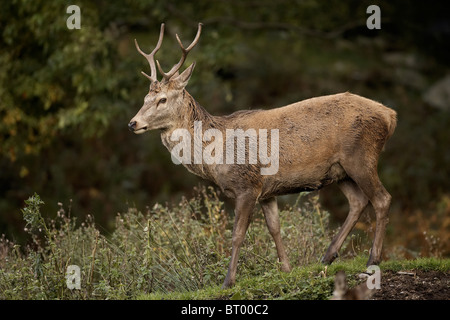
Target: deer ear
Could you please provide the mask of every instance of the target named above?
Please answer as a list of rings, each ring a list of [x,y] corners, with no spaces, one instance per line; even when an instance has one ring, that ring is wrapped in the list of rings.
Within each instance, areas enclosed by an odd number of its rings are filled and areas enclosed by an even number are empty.
[[[179,75],[173,78],[175,79],[171,80],[174,81],[175,84],[178,89],[183,89],[187,84],[193,72],[193,70],[195,66],[195,62],[193,62],[190,66]]]

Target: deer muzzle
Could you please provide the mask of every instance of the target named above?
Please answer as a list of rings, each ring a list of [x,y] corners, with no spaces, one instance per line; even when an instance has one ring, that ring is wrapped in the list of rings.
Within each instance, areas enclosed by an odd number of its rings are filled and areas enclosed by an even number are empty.
[[[147,131],[148,127],[146,126],[142,126],[144,127],[137,128],[137,121],[130,121],[130,123],[128,125],[129,130],[134,133],[137,134],[141,134]]]
[[[132,132],[134,132],[136,130],[136,126],[137,122],[135,121],[131,121],[128,125],[129,130]]]

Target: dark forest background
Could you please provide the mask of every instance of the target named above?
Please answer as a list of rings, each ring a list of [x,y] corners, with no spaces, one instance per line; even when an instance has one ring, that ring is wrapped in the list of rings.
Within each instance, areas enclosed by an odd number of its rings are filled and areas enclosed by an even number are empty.
[[[166,71],[178,61],[180,52],[174,36],[177,32],[186,43],[193,39],[199,21],[204,24],[201,40],[188,58],[186,65],[195,60],[197,65],[187,89],[210,113],[220,115],[243,109],[276,107],[316,96],[348,91],[376,100],[396,110],[398,114],[398,126],[380,159],[379,168],[380,177],[393,198],[388,236],[390,244],[406,256],[425,255],[434,251],[446,256],[450,253],[450,14],[440,1],[320,1],[316,0],[278,1],[269,0],[149,1],[43,1],[7,0],[0,3],[0,234],[21,241],[24,225],[20,209],[24,207],[24,200],[35,192],[45,201],[45,215],[55,216],[59,202],[71,207],[72,216],[93,215],[97,224],[106,230],[112,225],[115,215],[131,206],[143,210],[156,202],[179,201],[181,195],[190,195],[195,186],[208,183],[189,173],[181,166],[173,165],[157,131],[138,136],[127,131],[127,124],[141,106],[148,87],[148,81],[139,71],[148,72],[148,63],[134,48],[134,37],[145,51],[150,52],[156,44],[161,22],[166,23],[166,36],[157,57]],[[345,218],[347,203],[336,187],[320,191],[322,204],[336,215],[334,221],[337,225]],[[368,30],[366,8],[373,3],[381,8],[381,30]],[[81,8],[81,30],[68,30],[66,9],[72,3]],[[370,228],[371,223],[368,217],[357,227]],[[292,198],[284,197],[279,202],[289,202]]]

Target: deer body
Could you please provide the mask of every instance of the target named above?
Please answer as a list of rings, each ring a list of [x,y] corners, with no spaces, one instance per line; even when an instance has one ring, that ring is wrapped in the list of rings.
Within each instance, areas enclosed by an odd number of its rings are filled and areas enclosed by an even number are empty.
[[[199,24],[199,30],[193,43],[185,50],[177,36],[183,52],[182,60],[166,75],[159,67],[165,81],[157,82],[153,57],[162,42],[163,26],[157,48],[148,56],[138,49],[149,61],[152,72],[150,90],[144,101],[144,105],[128,126],[134,133],[141,133],[153,129],[160,129],[162,142],[171,153],[177,142],[173,137],[175,130],[182,128],[195,137],[195,123],[202,123],[201,130],[215,129],[225,135],[229,129],[236,129],[260,131],[276,129],[279,135],[277,172],[264,176],[260,170],[265,165],[260,162],[250,163],[247,155],[245,164],[231,163],[198,163],[194,162],[195,150],[191,155],[192,161],[183,164],[189,171],[218,185],[227,197],[235,199],[235,220],[233,232],[231,261],[223,287],[231,286],[235,281],[238,255],[256,203],[260,202],[270,233],[274,239],[283,271],[290,271],[290,266],[281,238],[276,196],[303,191],[316,190],[336,182],[349,200],[350,212],[340,231],[333,240],[323,259],[323,263],[331,263],[364,209],[370,202],[375,209],[377,220],[376,233],[368,265],[378,263],[381,259],[381,250],[391,198],[380,182],[377,172],[378,157],[389,137],[393,134],[396,124],[396,112],[379,103],[350,93],[345,93],[313,98],[275,109],[239,111],[227,116],[212,116],[184,89],[194,69],[194,63],[181,74],[176,74],[188,52],[197,42],[202,28]],[[202,145],[207,146],[209,142],[202,140]],[[227,144],[224,138],[223,147]]]

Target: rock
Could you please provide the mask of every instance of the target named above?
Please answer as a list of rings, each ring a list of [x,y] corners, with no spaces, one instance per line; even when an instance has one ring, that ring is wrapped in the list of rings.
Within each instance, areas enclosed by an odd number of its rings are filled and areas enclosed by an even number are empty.
[[[416,55],[410,53],[396,52],[390,52],[392,53],[387,53],[383,55],[383,60],[387,63],[393,66],[400,66],[410,68],[419,68],[423,67],[418,58]]]
[[[395,78],[396,82],[408,87],[410,87],[419,90],[423,90],[424,87],[426,82],[423,76],[418,72],[416,70],[404,68],[396,68],[395,71]]]
[[[450,110],[450,73],[443,78],[431,86],[423,95],[423,100],[430,105],[436,108],[446,111]]]

